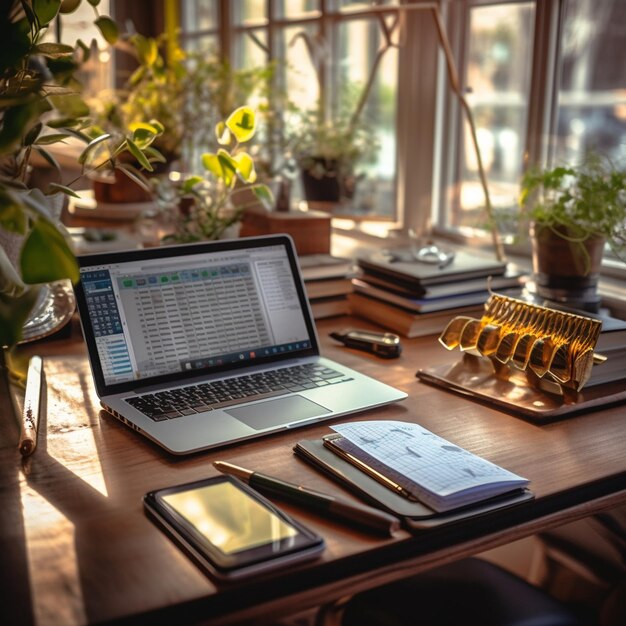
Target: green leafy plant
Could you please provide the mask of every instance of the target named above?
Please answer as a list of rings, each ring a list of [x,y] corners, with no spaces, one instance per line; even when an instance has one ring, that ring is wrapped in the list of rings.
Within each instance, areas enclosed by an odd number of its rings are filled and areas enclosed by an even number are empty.
[[[53,20],[63,11],[75,9],[80,0],[64,4],[59,0],[16,0],[0,16],[0,38],[3,43],[0,53],[0,242],[0,348],[14,345],[20,340],[23,326],[36,300],[41,284],[63,279],[78,280],[78,270],[74,255],[50,210],[51,204],[58,194],[74,194],[69,184],[51,183],[45,191],[29,187],[30,158],[36,152],[60,173],[61,169],[48,146],[73,137],[87,143],[86,153],[80,158],[83,164],[90,152],[110,138],[95,136],[89,128],[89,109],[81,97],[81,86],[76,77],[76,72],[89,55],[89,47],[79,40],[72,46],[61,43],[46,43],[43,38]],[[144,152],[161,130],[156,126],[135,128],[110,147],[110,160],[115,161],[125,150],[134,153]],[[106,40],[111,43],[117,39],[118,30],[111,18],[97,14],[98,0],[89,0],[95,11],[95,23]]]
[[[626,243],[626,170],[616,168],[606,159],[592,153],[578,166],[559,166],[547,169],[531,169],[522,178],[519,202],[523,210],[522,224],[529,220],[537,226],[546,228],[559,237],[569,242],[583,254],[585,242],[593,238],[600,238],[607,242],[617,257],[622,257]]]
[[[214,126],[236,108],[236,103],[258,100],[257,108],[264,114],[267,110],[266,99],[273,70],[272,65],[236,70],[212,52],[185,52],[174,42],[169,41],[165,33],[153,38],[135,33],[128,37],[121,37],[115,46],[134,58],[138,65],[122,89],[100,95],[92,104],[98,115],[98,124],[102,133],[117,135],[124,133],[134,124],[153,119],[159,120],[164,129],[152,146],[161,153],[168,164],[177,163],[179,169],[192,173],[198,165],[193,159],[212,139]]]
[[[373,156],[377,147],[376,139],[370,127],[359,119],[355,120],[345,108],[331,119],[325,119],[320,106],[297,115],[295,129],[292,135],[293,155],[299,167],[308,172],[315,178],[320,179],[326,176],[336,176],[344,180],[355,176],[355,165]]]
[[[253,138],[257,125],[256,114],[252,108],[244,106],[238,108],[224,121],[218,123],[215,130],[218,144],[222,146],[214,153],[203,153],[201,159],[205,172],[204,176],[194,175],[175,185],[168,184],[160,190],[161,199],[174,208],[176,217],[175,232],[163,238],[165,243],[183,243],[220,238],[230,226],[238,222],[244,209],[259,202],[270,208],[274,202],[268,186],[256,182],[257,176],[253,157],[241,147]]]

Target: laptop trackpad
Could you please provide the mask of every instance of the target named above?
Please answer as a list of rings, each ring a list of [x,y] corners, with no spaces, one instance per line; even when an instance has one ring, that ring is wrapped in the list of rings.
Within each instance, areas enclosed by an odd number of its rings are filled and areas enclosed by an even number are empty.
[[[261,430],[303,420],[332,412],[320,405],[301,396],[296,395],[267,401],[234,409],[224,409],[225,412],[257,430]]]

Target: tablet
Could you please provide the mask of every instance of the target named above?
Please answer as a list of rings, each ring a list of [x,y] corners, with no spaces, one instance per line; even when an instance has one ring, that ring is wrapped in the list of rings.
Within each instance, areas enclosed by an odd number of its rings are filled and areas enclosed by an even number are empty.
[[[235,580],[273,570],[318,556],[324,550],[324,542],[322,538],[283,512],[246,484],[229,475],[221,475],[199,481],[154,491],[144,495],[144,505],[147,512],[202,569],[221,580]]]

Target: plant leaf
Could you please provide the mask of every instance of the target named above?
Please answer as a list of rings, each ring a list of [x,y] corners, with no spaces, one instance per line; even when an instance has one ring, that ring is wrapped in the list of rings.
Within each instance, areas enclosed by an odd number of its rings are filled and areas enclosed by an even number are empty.
[[[144,154],[147,156],[150,162],[155,162],[166,163],[167,161],[166,157],[158,150],[151,146],[149,146],[143,149]]]
[[[58,43],[49,43],[45,42],[34,46],[34,51],[46,57],[53,58],[57,58],[67,56],[73,54],[74,48],[66,44]]]
[[[31,231],[27,237],[20,256],[20,266],[23,280],[27,284],[38,284],[68,278],[74,283],[78,281],[79,275],[77,262],[64,237],[54,225],[45,219],[37,219],[33,225]]]
[[[2,125],[0,129],[0,155],[13,152],[21,143],[21,138],[33,119],[37,116],[38,109],[34,103],[26,103],[28,104],[9,108],[4,110]]]
[[[193,187],[200,183],[205,179],[199,176],[191,176],[183,182],[182,189],[183,193],[188,193],[192,191]]]
[[[132,180],[137,183],[140,187],[149,192],[152,193],[152,189],[148,180],[138,169],[129,164],[125,163],[120,163],[115,166],[117,170],[121,171],[125,175]]]
[[[254,194],[261,202],[266,209],[269,210],[273,209],[275,204],[275,200],[273,195],[269,187],[265,185],[256,185],[251,188]]]
[[[61,0],[33,0],[32,7],[34,13],[40,26],[44,26],[50,23],[58,13],[60,8]]]
[[[61,5],[59,13],[63,14],[69,14],[73,12],[77,9],[81,2],[81,0],[61,0]]]
[[[236,165],[239,176],[245,183],[254,183],[257,177],[252,157],[247,152],[241,152],[232,157],[232,158]]]
[[[55,134],[50,134],[39,136],[34,143],[37,145],[47,145],[55,143],[60,142],[69,137],[69,133],[53,133]]]
[[[80,199],[80,196],[71,188],[67,186],[55,183],[50,183],[49,186],[52,189],[59,191],[75,198]]]
[[[155,64],[159,56],[158,47],[156,41],[151,38],[147,38],[137,34],[133,36],[131,40],[135,47],[139,61],[142,65],[151,67]]]
[[[115,22],[110,18],[106,16],[101,16],[96,19],[94,23],[100,31],[103,37],[108,43],[112,45],[116,43],[119,37],[119,31]]]
[[[247,106],[242,106],[235,110],[228,118],[225,123],[228,128],[236,138],[239,143],[243,143],[248,141],[254,136],[256,129],[256,116],[254,110]]]
[[[128,138],[127,137],[126,141],[129,151],[143,168],[151,172],[154,170],[148,159],[137,145],[132,139]]]
[[[226,126],[226,124],[222,121],[217,124],[215,130],[217,140],[220,145],[228,145],[231,141],[231,135],[230,131]]]
[[[9,296],[0,293],[0,349],[4,346],[12,346],[17,344],[21,340],[23,332],[23,327],[36,302],[40,289],[39,287],[33,287],[26,289],[20,296]],[[0,276],[2,272],[0,268]]]
[[[5,230],[12,233],[25,234],[27,227],[27,218],[23,206],[18,200],[15,194],[10,191],[0,187],[0,226]]]
[[[203,166],[206,170],[218,178],[218,179],[222,179],[223,175],[223,171],[218,158],[216,154],[210,153],[204,153],[201,158]]]
[[[111,138],[111,135],[107,133],[108,134],[101,135],[90,141],[78,158],[79,164],[84,165],[89,155],[97,145]]]
[[[33,147],[57,172],[61,172],[61,168],[59,164],[52,154],[45,149],[37,145]]]
[[[63,117],[73,119],[88,116],[90,112],[89,108],[79,95],[75,93],[67,93],[63,94],[50,96],[49,99],[55,108],[60,112]]]
[[[29,146],[33,144],[37,139],[43,127],[42,122],[38,122],[27,132],[24,138],[23,143],[25,146]]]

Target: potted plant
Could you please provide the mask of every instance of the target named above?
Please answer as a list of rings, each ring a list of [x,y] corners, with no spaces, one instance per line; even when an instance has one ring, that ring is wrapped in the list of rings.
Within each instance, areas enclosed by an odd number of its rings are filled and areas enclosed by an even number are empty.
[[[205,175],[192,175],[179,182],[163,181],[159,188],[160,201],[171,208],[174,216],[174,231],[163,238],[164,243],[186,243],[209,239],[220,239],[229,235],[232,227],[238,224],[245,209],[260,202],[268,209],[273,205],[273,196],[266,184],[256,183],[257,175],[253,158],[242,146],[253,138],[257,128],[257,118],[254,110],[244,105],[229,115],[226,121],[218,123],[215,130],[217,142],[221,147],[214,153],[204,153],[201,158]],[[238,201],[242,196],[244,201]]]
[[[530,169],[522,178],[520,204],[528,221],[533,253],[533,267],[537,293],[541,297],[592,310],[598,307],[597,284],[605,243],[621,258],[626,244],[626,170],[616,168],[606,159],[592,153],[578,166],[558,166],[547,169]]]
[[[297,116],[296,130],[292,137],[294,159],[301,171],[305,197],[309,203],[335,203],[353,198],[358,177],[356,170],[357,164],[373,154],[376,146],[375,138],[369,128],[359,120],[346,112],[341,112],[331,119],[324,119],[323,108],[319,107]]]
[[[153,39],[136,33],[117,42],[117,47],[135,58],[137,66],[122,89],[101,95],[94,100],[101,134],[107,133],[114,137],[124,134],[135,124],[151,119],[158,120],[164,129],[151,146],[164,156],[158,163],[151,159],[156,174],[164,174],[172,169],[194,174],[199,168],[199,154],[211,142],[214,126],[235,108],[234,102],[248,101],[254,96],[264,97],[272,72],[270,66],[234,71],[228,64],[211,53],[185,52],[174,41],[171,46],[165,33]],[[136,172],[137,161],[133,160],[124,166],[127,174],[132,171],[136,189],[118,189],[119,184],[128,183],[128,176],[116,177],[111,170],[94,183],[95,199],[101,202],[134,202],[154,199],[154,186]],[[167,56],[161,52],[165,47],[168,52]]]
[[[61,1],[36,2],[15,0],[7,12],[0,15],[0,37],[9,45],[3,45],[0,54],[0,368],[0,377],[6,381],[5,349],[15,346],[21,339],[23,327],[44,284],[63,279],[78,280],[77,263],[58,222],[58,212],[53,208],[61,194],[75,194],[67,184],[52,183],[44,190],[30,188],[29,177],[31,156],[37,153],[60,173],[60,169],[48,146],[74,136],[88,144],[81,158],[83,163],[88,153],[108,138],[89,135],[89,109],[80,97],[80,86],[74,75],[88,56],[90,50],[81,41],[73,46],[60,43],[44,43],[42,38],[49,25],[62,9]],[[137,128],[111,148],[113,160],[127,150],[142,155],[159,131],[154,125]],[[118,34],[115,24],[109,17],[97,15],[96,0],[89,0],[96,13],[95,22],[108,42],[114,42]]]
[[[356,164],[374,155],[377,148],[376,136],[364,118],[364,112],[380,61],[386,53],[394,44],[388,39],[379,51],[371,67],[367,81],[363,87],[350,83],[344,86],[334,108],[329,106],[323,95],[324,66],[328,59],[328,46],[323,38],[313,38],[305,31],[299,31],[292,39],[291,46],[299,39],[303,40],[316,72],[320,97],[315,107],[307,111],[300,111],[291,103],[288,108],[293,112],[287,148],[301,172],[305,199],[323,209],[353,197],[357,181]]]

